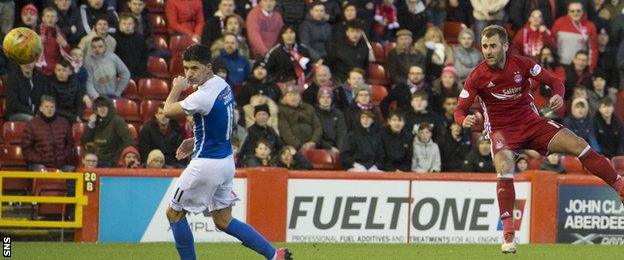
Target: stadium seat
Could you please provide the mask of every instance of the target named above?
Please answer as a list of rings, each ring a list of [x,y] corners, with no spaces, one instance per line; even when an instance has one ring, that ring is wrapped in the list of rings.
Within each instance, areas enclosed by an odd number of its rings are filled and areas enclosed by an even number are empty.
[[[178,55],[173,55],[169,63],[170,75],[173,79],[174,78],[177,76],[184,75],[184,71],[183,67],[182,58]]]
[[[137,103],[131,100],[123,98],[118,98],[120,99],[114,99],[112,100],[116,111],[116,114],[122,117],[127,121],[133,122],[137,122],[140,121],[138,106]]]
[[[458,36],[462,29],[467,27],[466,25],[460,22],[446,21],[445,21],[442,27],[443,34],[444,38],[448,45],[449,44],[455,44],[459,43],[458,40]]]
[[[22,148],[18,145],[5,145],[0,148],[0,164],[4,170],[7,168],[24,167],[24,169],[27,165],[22,153]]]
[[[324,149],[309,149],[302,152],[305,158],[311,163],[314,169],[321,170],[330,170],[335,169],[335,165],[333,161],[332,157],[328,151]]]
[[[372,85],[372,100],[375,105],[378,105],[388,94],[387,88],[385,86],[381,85]]]
[[[139,95],[142,100],[154,99],[158,100],[162,100],[164,101],[167,97],[169,93],[169,88],[167,82],[161,79],[149,78],[139,80],[139,86],[138,84]]]
[[[167,33],[167,25],[165,17],[162,15],[154,14],[150,16],[150,25],[151,23],[153,33],[159,34],[163,33]]]
[[[137,128],[134,124],[128,123],[127,125],[130,132],[133,138],[134,141],[138,140],[138,135]]]
[[[140,99],[138,93],[138,88],[135,81],[132,79],[130,79],[127,86],[122,95],[122,97],[133,100],[138,100]]]
[[[539,170],[541,164],[544,159],[544,158],[540,156],[541,157],[535,158],[530,158],[529,160],[529,164],[528,169],[531,170]]]
[[[11,194],[20,194],[22,195],[30,193],[32,186],[32,181],[33,180],[29,179],[8,178],[4,179],[3,178],[2,191],[4,195]],[[8,169],[4,169],[3,167],[3,170],[10,170]]]
[[[83,146],[80,145],[76,145],[76,160],[78,163],[78,167],[82,167],[82,158],[84,155],[84,151],[85,153]]]
[[[2,140],[3,138],[5,144],[21,144],[22,142],[23,134],[26,123],[27,122],[16,121],[14,122],[6,122],[3,124],[2,135]]]
[[[4,97],[0,97],[0,118],[4,117],[5,113],[6,101]]]
[[[563,155],[562,157],[561,155],[561,163],[564,168],[566,172],[566,174],[578,174],[580,175],[587,174],[582,164],[579,159],[574,156],[567,155]]]
[[[384,45],[384,54],[386,58],[387,59],[388,59],[390,51],[392,51],[396,46],[396,42],[389,41],[385,41],[387,42]]]
[[[48,217],[56,219],[58,218],[63,219],[65,218],[67,204],[51,203],[39,203],[35,206],[37,207],[36,214],[37,218],[42,217],[46,218]],[[59,197],[67,197],[67,191],[58,191],[54,190],[52,191],[43,191],[35,194],[38,196]],[[62,180],[63,182],[66,180]]]
[[[84,132],[84,129],[86,125],[86,123],[74,123],[72,126],[72,137],[74,141],[74,144],[79,145],[81,144],[81,138]]]
[[[153,40],[154,38],[154,47],[159,50],[169,51],[168,45],[166,40],[163,36],[159,35],[154,35]]]
[[[620,91],[619,91],[616,98],[616,103],[615,112],[618,117],[621,120],[619,121],[624,121],[624,90]]]
[[[91,108],[85,107],[83,111],[82,116],[85,120],[89,120],[87,119],[91,116],[90,115],[94,114],[93,109]]]
[[[164,13],[164,5],[165,7],[164,1],[166,0],[146,0],[145,3],[147,9],[149,13]]]
[[[0,97],[4,97],[6,95],[5,92],[4,80],[0,80]]]
[[[161,102],[163,101],[153,100],[142,100],[140,104],[140,108],[139,112],[141,117],[141,122],[145,123],[151,119],[156,113]]]
[[[385,63],[386,61],[386,56],[384,52],[383,46],[381,43],[377,42],[371,42],[372,49],[375,57],[375,62],[380,63]]]
[[[620,175],[624,175],[624,156],[616,156],[612,158],[611,157],[611,161],[613,166],[620,174]]]
[[[169,44],[170,51],[172,55],[173,56],[177,56],[181,54],[186,48],[196,43],[191,36],[187,35],[183,34],[185,35],[175,35],[170,37]]]
[[[368,84],[386,85],[387,83],[387,78],[386,69],[380,64],[370,63],[368,69]]]
[[[153,56],[149,56],[148,60],[147,69],[150,74],[158,78],[165,79],[169,80],[168,79],[170,78],[168,69],[166,61],[162,58]]]

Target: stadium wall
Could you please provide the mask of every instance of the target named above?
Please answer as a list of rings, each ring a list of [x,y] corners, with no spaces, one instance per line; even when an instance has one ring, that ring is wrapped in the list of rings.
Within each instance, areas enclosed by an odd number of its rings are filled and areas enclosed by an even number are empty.
[[[499,243],[501,228],[495,194],[496,176],[492,174],[464,173],[401,174],[391,173],[376,174],[327,171],[290,171],[280,168],[238,169],[233,189],[241,199],[234,208],[234,216],[248,222],[272,241],[302,242],[393,243]],[[624,207],[618,208],[615,202],[619,202],[618,196],[593,176],[563,176],[545,172],[533,171],[516,176],[517,201],[514,212],[518,243],[572,243],[576,242],[615,243],[624,239]],[[84,228],[76,232],[76,240],[86,242],[142,242],[173,241],[164,212],[171,194],[172,186],[181,170],[155,170],[98,169],[95,191],[86,193],[89,197],[89,205],[85,208]],[[236,241],[215,229],[208,213],[190,214],[189,220],[197,242]],[[602,211],[606,217],[583,205],[608,204]],[[592,226],[596,219],[609,222]]]

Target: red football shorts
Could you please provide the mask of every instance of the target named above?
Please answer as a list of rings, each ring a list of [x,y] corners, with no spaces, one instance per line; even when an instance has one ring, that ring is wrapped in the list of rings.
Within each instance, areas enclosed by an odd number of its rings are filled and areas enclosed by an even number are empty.
[[[491,133],[489,135],[491,142],[491,148],[493,157],[498,151],[507,149],[517,153],[521,150],[530,149],[538,151],[541,154],[546,156],[548,153],[548,146],[550,142],[559,131],[565,127],[549,119],[541,118],[537,118],[520,125],[515,126],[512,128],[507,128],[495,130]]]

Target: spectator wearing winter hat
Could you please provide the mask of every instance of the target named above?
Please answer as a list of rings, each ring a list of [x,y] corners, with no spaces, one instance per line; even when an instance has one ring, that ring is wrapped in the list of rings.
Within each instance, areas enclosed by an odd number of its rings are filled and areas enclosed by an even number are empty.
[[[244,119],[246,128],[251,127],[255,122],[255,107],[259,105],[267,105],[269,109],[270,113],[269,114],[268,125],[272,127],[277,131],[278,123],[278,112],[279,108],[276,102],[275,102],[263,93],[265,92],[261,89],[255,89],[251,96],[249,104],[243,106],[243,113],[245,117]]]
[[[365,110],[358,115],[359,123],[357,128],[350,130],[341,147],[340,159],[342,166],[350,171],[373,172],[381,172],[380,168],[383,162],[383,158],[384,154],[383,147],[379,133],[372,130],[371,127],[375,119],[375,116],[371,111]]]
[[[454,63],[455,68],[457,71],[457,77],[459,82],[464,82],[470,73],[478,64],[482,60],[482,56],[481,52],[474,47],[474,42],[475,38],[474,33],[470,28],[465,28],[460,31],[458,37],[460,45],[453,47]]]
[[[432,85],[433,85],[431,93],[433,94],[433,98],[428,100],[432,101],[430,109],[431,110],[440,114],[444,112],[443,105],[446,97],[458,97],[458,96],[462,89],[462,85],[458,81],[458,79],[455,67],[451,65],[444,68],[440,77],[434,81]]]
[[[592,148],[598,152],[601,152],[601,147],[597,141],[594,129],[594,121],[592,117],[588,115],[589,107],[587,100],[583,98],[578,97],[573,99],[571,107],[571,114],[565,118],[562,123],[566,127],[577,135],[585,140]]]
[[[333,95],[332,89],[328,87],[321,87],[318,92],[317,97],[317,105],[315,105],[316,113],[320,121],[322,128],[322,134],[321,141],[316,147],[329,150],[335,153],[340,151],[338,148],[346,136],[347,130],[343,113],[338,109],[334,107],[332,103]]]
[[[286,144],[291,145],[297,149],[313,149],[320,142],[322,134],[322,129],[321,124],[312,106],[301,101],[301,97],[297,85],[290,85],[285,88],[283,99],[279,107],[279,131],[282,138]]]
[[[140,158],[138,150],[133,146],[129,146],[125,148],[124,148],[117,162],[117,166],[123,168],[138,168],[141,166],[140,162]]]
[[[382,117],[378,107],[373,104],[371,99],[372,95],[371,89],[370,85],[365,84],[361,84],[354,90],[354,100],[352,104],[345,112],[345,120],[348,131],[358,128],[360,125],[359,118],[362,111],[369,111],[375,115],[372,126],[370,126],[371,130],[378,133],[380,129],[382,123],[380,120]]]
[[[256,93],[261,93],[276,103],[281,99],[282,93],[280,89],[272,79],[267,76],[266,63],[261,60],[255,62],[253,66],[251,71],[252,73],[248,79],[243,86],[238,96],[237,100],[237,104],[243,106],[249,104],[251,97]]]
[[[396,32],[396,47],[388,53],[388,58],[386,62],[386,67],[388,71],[390,82],[393,84],[402,83],[407,79],[409,70],[413,65],[418,65],[419,67],[424,69],[425,65],[425,56],[418,52],[413,47],[413,39],[412,32],[406,29],[402,29]]]
[[[256,143],[261,140],[265,140],[268,147],[271,150],[274,157],[276,156],[278,151],[284,146],[284,143],[278,135],[275,129],[267,124],[271,115],[271,112],[268,105],[262,104],[254,107],[253,115],[255,122],[247,130],[248,134],[240,149],[239,156],[244,161],[246,157],[253,156]]]
[[[330,68],[324,65],[320,65],[315,67],[313,71],[313,77],[314,75],[313,81],[305,90],[302,94],[303,101],[311,105],[317,105],[317,100],[318,92],[321,87],[326,87],[333,88],[332,76]]]
[[[26,4],[21,10],[21,14],[20,16],[21,20],[17,27],[26,27],[35,30],[36,26],[38,25],[39,19],[39,12],[35,5],[31,4]]]
[[[394,85],[390,90],[388,95],[381,101],[380,106],[382,113],[386,118],[390,110],[390,105],[396,101],[396,105],[398,109],[405,113],[411,109],[410,104],[412,95],[421,90],[427,91],[430,95],[432,97],[431,89],[425,81],[425,76],[424,69],[419,65],[412,65],[408,71],[407,79],[396,83]]]
[[[155,150],[150,151],[147,157],[146,164],[146,168],[156,169],[160,169],[165,168],[165,157],[162,151],[161,151],[157,149],[153,149]]]

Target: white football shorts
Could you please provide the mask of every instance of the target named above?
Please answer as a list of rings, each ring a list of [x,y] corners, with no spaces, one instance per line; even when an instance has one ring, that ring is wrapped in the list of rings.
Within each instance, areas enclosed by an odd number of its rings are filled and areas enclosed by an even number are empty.
[[[189,212],[196,213],[202,212],[209,208],[210,212],[228,207],[234,205],[235,201],[239,200],[238,196],[232,191],[233,180],[235,173],[235,166],[233,156],[231,155],[222,159],[193,158],[177,180],[173,197],[170,203],[170,207],[176,211],[180,211],[185,210]]]

